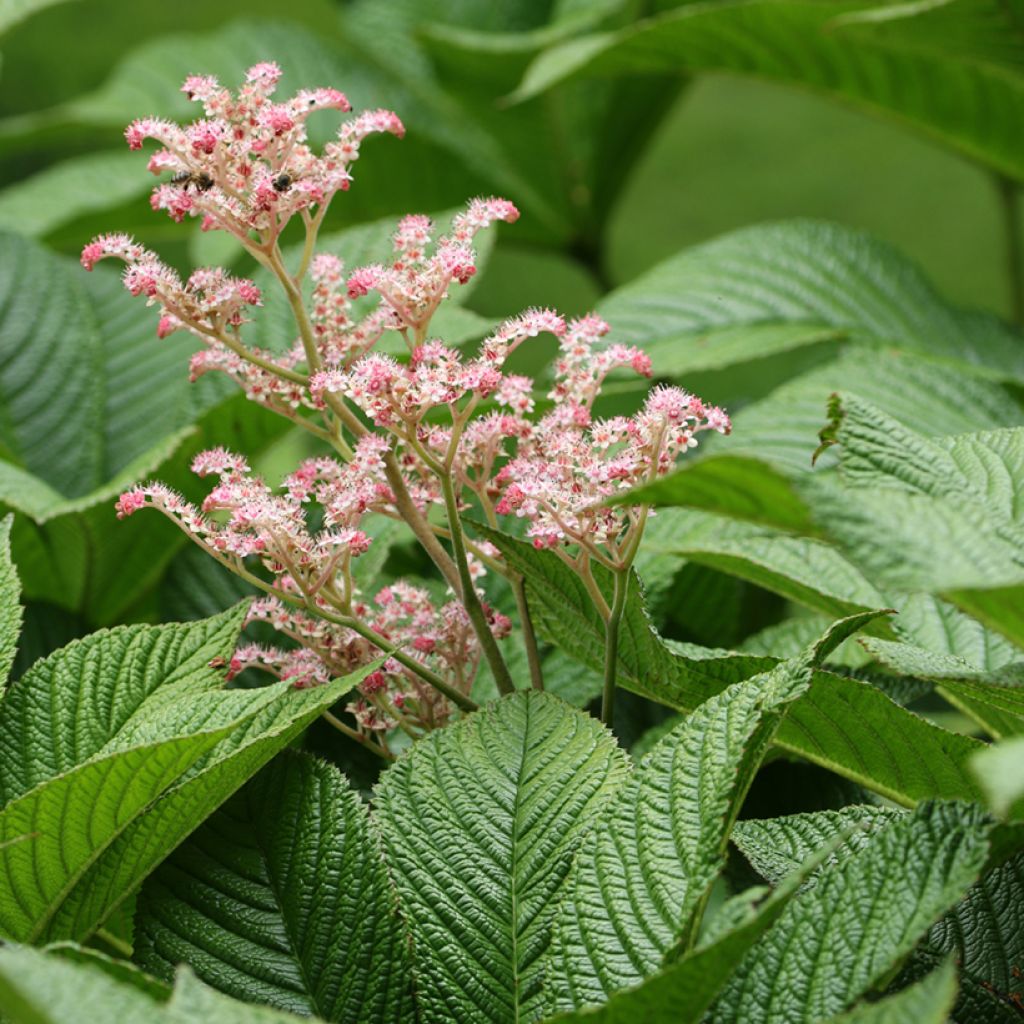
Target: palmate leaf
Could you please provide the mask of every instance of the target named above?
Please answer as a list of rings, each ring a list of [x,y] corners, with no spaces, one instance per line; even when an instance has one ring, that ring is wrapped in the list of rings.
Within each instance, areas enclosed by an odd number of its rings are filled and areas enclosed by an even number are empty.
[[[976,799],[980,791],[966,767],[967,759],[983,746],[977,741],[938,728],[896,704],[880,690],[863,681],[816,670],[809,692],[796,701],[776,737],[776,744],[903,804],[930,797]],[[664,642],[652,628],[635,577],[631,584],[620,632],[618,678],[621,686],[686,713],[732,683],[755,675],[776,665],[778,658]],[[498,546],[510,564],[526,578],[536,627],[566,653],[599,672],[603,666],[604,624],[582,582],[553,552],[539,551],[518,539],[476,524],[475,530]],[[847,622],[853,630],[883,613],[875,612],[851,617]],[[611,580],[599,571],[594,574],[607,595],[611,594]]]
[[[357,682],[353,677],[301,694],[284,682],[258,691],[222,690],[222,673],[208,667],[209,661],[231,657],[245,610],[237,608],[210,620],[181,625],[122,627],[77,641],[38,663],[12,687],[0,705],[0,804],[0,856],[8,894],[0,903],[0,931],[11,938],[34,941],[86,937],[175,845],[303,726]]]
[[[529,1019],[540,1010],[543,955],[549,943],[557,895],[569,871],[575,850],[626,775],[626,757],[600,724],[550,694],[526,692],[509,696],[418,743],[386,772],[375,793],[374,807],[403,914],[412,936],[416,988],[421,1019],[499,1022]]]
[[[190,837],[146,881],[137,903],[135,960],[151,974],[171,981],[177,964],[186,961],[204,981],[231,996],[333,1021],[401,1021],[411,1017],[411,994],[404,939],[378,841],[370,831],[366,807],[335,768],[306,756],[282,754]]]
[[[766,0],[741,0],[707,7],[687,5],[618,31],[585,36],[546,51],[528,70],[517,95],[529,98],[570,77],[616,74],[728,71],[813,89],[914,126],[959,151],[1011,177],[1024,180],[1024,166],[1013,142],[1014,113],[1024,98],[1024,76],[1020,74],[1021,48],[1013,13],[995,3],[957,4],[951,13],[941,4],[909,6],[899,13],[913,13],[901,30],[848,17],[873,5],[862,3],[770,2]],[[975,33],[978,23],[988,34]]]
[[[1024,430],[1016,428],[959,435],[951,438],[928,438],[906,428],[863,399],[846,393],[832,401],[830,422],[822,436],[839,444],[840,483],[820,481],[811,498],[817,518],[869,575],[892,586],[944,594],[957,605],[1020,645],[1024,644],[1020,612],[1012,598],[1024,585],[1024,528],[1020,498],[1024,490]],[[941,546],[943,558],[934,558],[937,545]]]
[[[115,974],[89,957],[68,957],[64,950],[42,951],[24,946],[9,945],[0,950],[0,1001],[8,1024],[80,1024],[84,1021],[109,1021],[124,1024],[222,1024],[299,1024],[304,1021],[316,1024],[319,1018],[302,1017],[271,1008],[240,1002],[214,991],[196,979],[185,967],[179,972],[173,992],[152,992],[155,983],[145,984],[125,976],[126,964]]]
[[[977,808],[954,804],[925,803],[874,832],[860,849],[846,853],[840,860],[819,870],[816,884],[797,895],[756,948],[742,960],[708,1017],[713,1024],[736,1021],[817,1021],[846,1010],[906,957],[936,919],[958,901],[983,870],[989,850],[988,833],[991,827]]]
[[[638,984],[658,969],[668,953],[680,940],[687,949],[697,932],[710,888],[724,866],[729,832],[747,790],[785,710],[811,683],[810,658],[781,664],[768,673],[734,685],[708,700],[658,743],[614,797],[599,826],[587,836],[576,859],[555,922],[545,977],[545,1002],[549,1011],[602,1003],[614,991]]]
[[[989,868],[964,896],[923,938],[914,953],[902,978],[917,978],[932,971],[950,956],[956,957],[962,986],[954,1018],[964,1024],[975,1021],[1011,1022],[1019,1018],[1012,1006],[1012,994],[1020,988],[1013,968],[1024,955],[1024,855],[1017,853]],[[783,877],[827,843],[843,837],[837,860],[870,844],[878,831],[906,815],[895,810],[853,805],[840,811],[793,815],[775,819],[739,822],[732,837],[759,873],[769,881]]]

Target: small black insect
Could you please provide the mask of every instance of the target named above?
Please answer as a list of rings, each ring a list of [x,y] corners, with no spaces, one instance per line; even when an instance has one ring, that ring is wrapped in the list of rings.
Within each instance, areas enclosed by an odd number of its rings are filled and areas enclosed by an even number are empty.
[[[279,193],[287,191],[292,182],[291,176],[287,174],[282,174],[272,181],[273,188]]]

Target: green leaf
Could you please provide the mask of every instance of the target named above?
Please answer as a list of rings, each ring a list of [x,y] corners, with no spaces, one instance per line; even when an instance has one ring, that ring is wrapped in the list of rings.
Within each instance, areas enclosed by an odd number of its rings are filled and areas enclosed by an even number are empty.
[[[988,803],[997,815],[1012,820],[1024,820],[1024,737],[1014,737],[979,751],[972,760],[972,769],[979,781]]]
[[[0,949],[0,1003],[10,1024],[75,1024],[87,1020],[107,1020],[125,1024],[151,1024],[165,1020],[161,1004],[134,985],[117,981],[100,968],[75,962],[55,953],[48,953],[27,947],[7,944]]]
[[[681,939],[687,948],[696,934],[710,889],[724,866],[729,833],[743,799],[788,704],[805,692],[812,678],[808,659],[784,663],[770,672],[736,684],[708,700],[658,743],[617,793],[599,826],[587,836],[578,854],[558,911],[545,979],[545,1001],[550,1011],[603,1003],[612,992],[640,983],[660,967],[666,955]]]
[[[954,908],[931,928],[914,953],[902,977],[913,979],[928,973],[952,955],[960,968],[961,992],[955,1019],[1011,1022],[1015,1017],[1010,994],[1018,987],[1013,968],[1024,955],[1024,856],[1018,853],[987,871]],[[842,838],[842,845],[831,862],[841,861],[851,851],[863,849],[879,830],[902,815],[892,809],[853,805],[841,811],[794,815],[771,820],[739,822],[732,837],[758,872],[769,880],[783,877],[829,842]]]
[[[543,53],[528,70],[518,92],[519,98],[531,97],[570,77],[618,74],[727,71],[812,89],[914,127],[998,171],[1018,179],[1024,178],[1024,164],[1014,145],[1014,113],[1024,101],[1024,81],[1019,73],[1020,47],[1013,13],[995,4],[970,4],[967,14],[945,12],[943,3],[920,8],[901,34],[843,17],[865,8],[862,2],[829,3],[748,1],[728,4],[688,5],[615,32],[582,37]],[[977,45],[964,31],[964,22],[973,27],[978,20],[998,45]]]
[[[178,973],[173,994],[166,1011],[168,1024],[260,1024],[318,1024],[320,1017],[300,1016],[268,1007],[239,1002],[218,992],[197,980],[187,968],[181,968]]]
[[[10,0],[5,5],[3,11],[0,15],[0,33],[4,33],[22,21],[36,13],[50,7],[68,0]]]
[[[110,624],[126,614],[132,606],[157,587],[176,554],[189,542],[181,531],[159,514],[138,515],[121,522],[115,518],[113,506],[116,495],[141,478],[155,476],[194,500],[200,500],[206,490],[188,469],[194,453],[220,443],[256,456],[289,428],[287,421],[237,395],[206,413],[196,429],[181,432],[147,457],[126,468],[119,477],[81,499],[68,500],[23,472],[16,487],[3,486],[20,471],[0,461],[0,501],[9,500],[17,513],[12,531],[12,547],[26,597],[82,613],[93,624]],[[34,492],[43,491],[40,501],[27,502],[26,480]]]
[[[138,725],[157,718],[183,700],[219,689],[223,684],[223,671],[208,667],[211,659],[231,657],[246,610],[240,605],[212,619],[188,625],[124,626],[90,635],[72,643],[35,664],[9,691],[0,705],[0,807],[110,750],[129,746]]]
[[[869,609],[885,607],[886,599],[840,552],[825,542],[696,510],[665,510],[652,520],[644,536],[644,548],[649,556],[661,559],[676,557],[699,563],[740,578],[832,617],[841,617]]]
[[[550,941],[556,900],[580,842],[625,777],[627,760],[603,726],[556,698],[536,691],[508,696],[418,743],[386,772],[376,791],[374,807],[403,912],[413,939],[416,990],[422,1019],[498,1022],[529,1018],[540,1008],[543,954]]]
[[[862,849],[869,844],[875,832],[887,827],[903,813],[893,809],[868,805],[853,805],[836,811],[823,811],[791,815],[772,819],[749,819],[735,823],[731,838],[758,874],[773,885],[796,870],[826,844],[840,836],[845,836],[840,856]]]
[[[955,904],[981,873],[989,851],[989,826],[978,809],[956,804],[925,803],[873,833],[867,843],[835,864],[819,869],[816,884],[797,895],[754,951],[743,959],[710,1014],[712,1024],[740,1019],[751,1024],[766,1020],[815,1021],[840,1013],[880,982],[907,956],[934,921]]]
[[[319,1018],[301,1017],[264,1006],[256,1006],[231,999],[202,984],[185,967],[179,972],[173,993],[160,992],[159,997],[125,975],[128,965],[115,972],[89,958],[68,958],[62,950],[43,951],[24,946],[8,945],[0,949],[0,1001],[8,1024],[81,1024],[85,1021],[109,1021],[118,1024],[254,1024],[299,1024],[304,1021],[316,1024]]]
[[[934,681],[940,694],[977,721],[996,739],[1024,732],[1024,660],[992,669],[980,668],[954,655],[931,651],[915,645],[864,637],[861,641],[866,650],[884,666],[902,675]]]
[[[0,520],[0,696],[18,650],[18,639],[22,622],[23,610],[19,601],[20,587],[17,571],[11,560],[10,545],[10,533],[13,517],[7,516]]]
[[[254,691],[235,691],[248,696],[256,711],[235,728],[177,784],[168,790],[140,819],[124,830],[87,872],[61,908],[46,934],[47,938],[69,937],[80,938],[87,934],[144,881],[145,877],[217,807],[301,733],[311,722],[357,685],[370,667],[321,687],[299,691],[285,683]]]
[[[865,343],[848,346],[838,357],[783,384],[767,396],[739,410],[733,417],[733,434],[727,439],[711,438],[705,454],[689,457],[671,475],[617,498],[621,503],[641,500],[698,507],[789,529],[812,529],[805,490],[828,396],[839,390],[864,396],[901,424],[925,435],[944,435],[1024,424],[1024,410],[1004,386],[968,375],[952,365],[936,363],[919,354]],[[832,460],[827,453],[815,472]]]
[[[358,681],[353,677],[301,694],[284,682],[258,691],[222,690],[223,675],[207,663],[231,657],[245,610],[241,606],[210,620],[184,625],[119,627],[75,642],[38,663],[12,687],[0,705],[0,803],[0,843],[29,834],[30,839],[4,846],[0,855],[13,898],[0,905],[0,930],[9,937],[34,941],[86,937],[196,825],[305,724]]]
[[[946,960],[937,969],[921,981],[904,990],[877,1002],[861,1004],[849,1012],[833,1019],[831,1024],[945,1024],[956,1000],[957,990],[956,970],[951,961]]]
[[[172,981],[176,964],[186,961],[206,983],[241,1000],[256,1001],[301,1014],[315,1014],[331,1022],[408,1020],[411,1004],[402,925],[397,918],[378,840],[370,831],[365,806],[336,769],[309,756],[282,754],[203,825],[147,879],[137,903],[135,960],[154,975]]]
[[[709,367],[714,344],[724,344],[716,369],[736,363],[735,353],[750,360],[768,339],[815,337],[815,332],[841,334],[857,342],[884,345],[957,366],[975,376],[1024,381],[1024,358],[1018,337],[994,319],[958,310],[943,301],[917,268],[892,248],[861,231],[823,222],[796,220],[744,228],[678,253],[607,297],[599,306],[616,339],[649,345],[686,367],[681,373]],[[655,374],[662,372],[655,358]]]
[[[1022,645],[1024,634],[1018,631],[1019,615],[1005,589],[1024,587],[1024,522],[1020,498],[1024,491],[1024,429],[990,430],[947,438],[928,438],[900,424],[861,398],[845,393],[832,402],[830,428],[839,447],[840,484],[824,480],[814,487],[812,501],[818,518],[871,577],[897,587],[945,594],[956,604],[974,613],[973,597],[998,588],[1000,599],[985,605],[986,614],[976,616]],[[941,559],[934,558],[937,547],[944,553]]]
[[[560,1014],[549,1020],[563,1024],[631,1024],[639,1020],[652,1024],[697,1024],[704,1019],[704,1013],[742,957],[778,919],[783,910],[821,858],[820,854],[765,897],[764,889],[752,889],[740,894],[722,908],[715,921],[723,922],[722,928],[698,947],[673,960],[638,986],[614,993],[602,1005]]]
[[[31,237],[43,237],[56,228],[78,216],[112,208],[139,195],[152,186],[135,155],[123,150],[80,155],[53,165],[0,191],[0,227]]]
[[[815,673],[810,691],[797,701],[777,734],[776,744],[903,804],[930,797],[977,799],[978,789],[965,764],[981,743],[938,728],[899,706],[874,685],[821,670]],[[650,699],[687,713],[728,685],[771,668],[779,659],[662,641],[650,623],[635,578],[631,581],[618,644],[620,685]],[[538,551],[523,541],[477,524],[473,527],[500,549],[510,565],[525,576],[536,628],[570,656],[600,673],[603,665],[605,627],[581,579],[552,552]],[[594,571],[598,583],[609,597],[612,585],[606,573]],[[847,620],[858,627],[883,613],[873,612]]]

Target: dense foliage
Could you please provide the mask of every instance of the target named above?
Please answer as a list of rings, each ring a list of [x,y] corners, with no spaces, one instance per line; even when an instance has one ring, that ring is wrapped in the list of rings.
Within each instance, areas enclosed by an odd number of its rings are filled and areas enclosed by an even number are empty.
[[[846,0],[717,0],[711,3],[426,4],[368,0],[136,40],[99,88],[65,104],[0,119],[0,161],[29,174],[0,192],[0,1012],[9,1024],[326,1021],[1010,1022],[1024,1017],[1024,342],[1018,324],[947,301],[900,252],[856,229],[809,219],[748,226],[670,255],[619,287],[604,287],[611,220],[625,182],[675,99],[699,76],[723,70],[816,90],[923,132],[991,173],[1004,203],[1013,312],[1024,315],[1024,266],[1016,222],[1024,96],[1024,30],[1015,3],[963,0],[869,8]],[[493,282],[511,267],[504,244],[518,232],[544,260],[574,261],[591,282],[562,315]],[[27,0],[0,14],[0,31],[25,41],[75,10]]]

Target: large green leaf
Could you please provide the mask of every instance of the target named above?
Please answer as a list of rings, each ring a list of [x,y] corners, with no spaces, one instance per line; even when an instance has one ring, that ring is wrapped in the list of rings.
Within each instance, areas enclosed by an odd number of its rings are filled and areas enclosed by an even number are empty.
[[[743,959],[709,1016],[712,1022],[785,1020],[789,1022],[817,1021],[843,1011],[887,976],[911,951],[933,923],[959,900],[983,870],[989,850],[989,825],[978,809],[956,804],[926,803],[875,831],[861,847],[819,870],[816,883],[795,897],[756,949]]]
[[[26,236],[41,237],[77,216],[116,206],[123,201],[134,198],[152,187],[152,179],[146,175],[137,158],[126,149],[112,152],[90,153],[50,166],[29,178],[8,187],[0,193],[0,226]]]
[[[0,763],[0,843],[27,835],[32,838],[4,846],[0,854],[12,898],[0,904],[0,929],[11,938],[36,940],[86,937],[178,842],[306,723],[356,683],[353,677],[302,693],[284,682],[258,691],[222,690],[223,674],[208,663],[231,657],[245,609],[239,607],[210,620],[183,625],[122,627],[75,642],[33,666],[0,703],[0,734],[4,739]]]
[[[967,376],[959,368],[931,361],[915,353],[864,345],[851,345],[835,359],[802,374],[737,412],[733,419],[733,434],[727,439],[712,438],[705,454],[690,455],[673,474],[620,497],[620,501],[650,500],[657,504],[690,505],[791,529],[809,529],[805,486],[811,474],[816,441],[829,395],[841,390],[865,397],[899,423],[923,435],[948,435],[1024,424],[1024,409],[1003,385]],[[825,453],[814,472],[833,461],[831,453]]]
[[[205,986],[185,969],[179,972],[173,993],[154,992],[151,987],[126,976],[127,964],[115,972],[87,956],[68,957],[63,950],[42,951],[23,946],[9,945],[0,950],[0,1000],[7,1024],[81,1024],[86,1021],[109,1021],[118,1024],[256,1024],[297,1024],[320,1020],[236,1001]]]
[[[1,695],[18,648],[18,639],[21,626],[23,611],[19,602],[20,588],[17,571],[11,560],[10,545],[11,515],[0,519],[0,695]]]
[[[662,512],[651,521],[644,537],[644,550],[648,556],[661,559],[675,557],[684,558],[738,577],[831,616],[842,616],[886,606],[886,598],[835,548],[822,541],[701,511],[668,509]]]
[[[946,1024],[956,999],[957,989],[956,970],[951,962],[945,961],[941,966],[925,978],[904,990],[877,1002],[860,1004],[848,1013],[834,1019],[830,1024]]]
[[[388,860],[413,941],[416,990],[422,1019],[499,1022],[530,1018],[540,1007],[543,955],[549,944],[556,900],[583,835],[592,827],[626,773],[626,759],[604,727],[557,698],[537,691],[510,695],[420,742],[387,771],[376,791],[374,808],[384,839]]]
[[[729,929],[669,964],[637,986],[614,993],[601,1005],[562,1013],[548,1019],[559,1024],[632,1024],[639,1020],[652,1024],[699,1024],[706,1010],[742,957],[777,919],[796,891],[800,875],[781,886]],[[748,896],[763,895],[755,892],[743,894],[736,899],[746,903]]]
[[[952,955],[960,968],[961,991],[955,1016],[958,1021],[1010,1022],[1018,1018],[1012,1007],[1012,994],[1019,986],[1013,969],[1024,953],[1022,922],[1024,915],[1024,856],[1018,853],[988,869],[951,911],[932,927],[911,958],[904,976],[917,977],[929,972]],[[843,838],[838,858],[868,845],[879,829],[885,828],[901,814],[890,809],[853,805],[840,811],[793,815],[778,819],[739,822],[733,834],[734,840],[760,874],[770,880],[781,879],[821,849],[822,845]]]
[[[282,754],[190,837],[146,881],[137,903],[135,960],[154,975],[171,981],[177,964],[186,961],[206,983],[237,998],[264,1003],[302,1014],[315,1014],[331,1022],[407,1020],[412,1010],[403,928],[398,920],[377,837],[370,832],[366,807],[335,768],[306,756]]]
[[[1014,120],[1024,96],[1018,27],[1013,12],[995,3],[907,5],[900,13],[915,14],[899,32],[886,24],[841,17],[872,6],[856,2],[816,3],[805,0],[737,0],[705,6],[689,4],[616,32],[585,36],[546,51],[529,69],[520,88],[520,96],[532,96],[569,77],[611,74],[729,71],[808,88],[900,120],[1011,177],[1024,180],[1024,164],[1015,145]],[[980,26],[987,34],[980,40],[974,31]]]
[[[897,587],[948,594],[952,601],[1021,645],[1024,640],[1011,594],[1024,585],[1024,528],[1020,497],[1024,490],[1024,429],[989,430],[947,438],[929,438],[907,428],[858,396],[844,393],[832,402],[832,419],[823,436],[839,444],[840,485],[825,479],[814,488],[812,499],[818,520],[842,543],[852,559],[872,577]],[[997,600],[986,600],[987,589],[997,594]]]
[[[654,747],[616,795],[599,826],[589,834],[578,854],[559,909],[545,977],[545,1001],[550,1011],[603,1003],[612,992],[638,984],[660,967],[666,955],[681,939],[686,948],[697,933],[710,888],[724,866],[729,832],[748,788],[788,704],[808,689],[811,677],[809,658],[797,663],[784,663],[766,674],[735,684],[703,704]]]
[[[661,372],[657,357],[663,351],[669,375],[675,363],[683,373],[712,366],[717,368],[769,354],[783,337],[809,344],[827,331],[864,343],[880,343],[935,360],[951,362],[975,375],[1014,380],[1024,380],[1024,354],[1014,333],[994,319],[959,311],[941,299],[917,268],[892,248],[861,231],[823,222],[796,220],[744,228],[678,253],[605,298],[598,308],[613,327],[614,337],[651,346],[657,375]],[[712,363],[715,342],[722,344],[722,355]]]
[[[877,687],[848,677],[818,670],[808,693],[797,701],[776,736],[776,745],[839,773],[898,802],[909,804],[930,797],[976,799],[979,792],[965,762],[982,744],[967,737],[941,730],[896,704]],[[631,584],[620,632],[618,677],[622,687],[687,713],[729,684],[765,671],[777,662],[777,658],[664,642],[652,627],[635,580]],[[498,546],[510,564],[526,578],[536,627],[570,656],[600,672],[603,665],[605,627],[582,581],[552,552],[536,551],[530,544],[478,525],[477,530]],[[606,574],[596,571],[597,584],[610,596],[612,584]],[[855,628],[878,617],[878,612],[850,618]]]

